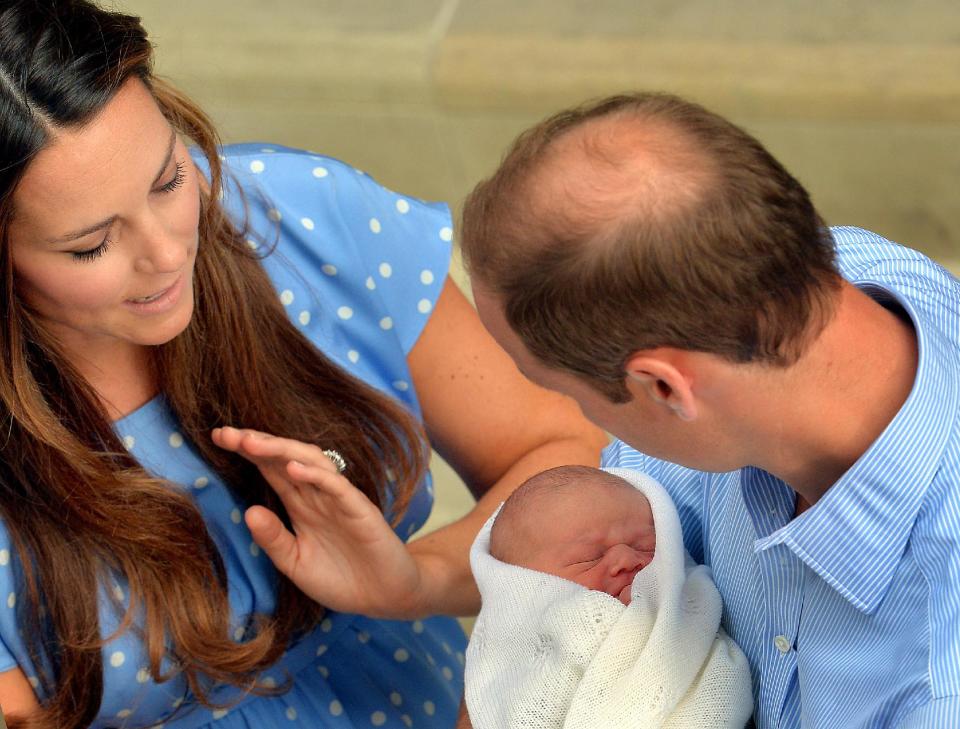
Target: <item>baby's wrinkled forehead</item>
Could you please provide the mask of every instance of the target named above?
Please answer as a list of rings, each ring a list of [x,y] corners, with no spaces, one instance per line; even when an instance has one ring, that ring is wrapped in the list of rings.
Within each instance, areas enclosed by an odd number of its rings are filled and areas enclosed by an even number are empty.
[[[598,527],[606,526],[611,519],[626,517],[646,520],[652,523],[652,514],[645,496],[626,480],[599,469],[579,466],[570,466],[552,469],[538,474],[519,487],[506,501],[496,519],[491,532],[490,553],[503,561],[516,563],[524,560],[524,552],[555,541],[569,539],[572,533],[581,535]]]

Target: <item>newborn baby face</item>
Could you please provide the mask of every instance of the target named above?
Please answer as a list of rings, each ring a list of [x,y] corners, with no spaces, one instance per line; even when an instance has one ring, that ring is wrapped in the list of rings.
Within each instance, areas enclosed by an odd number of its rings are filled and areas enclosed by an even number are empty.
[[[656,540],[652,512],[648,501],[641,492],[625,483],[623,488],[609,487],[576,489],[548,502],[537,520],[538,526],[525,566],[560,576],[590,589],[602,591],[618,599],[626,605],[630,603],[633,577],[653,559]]]

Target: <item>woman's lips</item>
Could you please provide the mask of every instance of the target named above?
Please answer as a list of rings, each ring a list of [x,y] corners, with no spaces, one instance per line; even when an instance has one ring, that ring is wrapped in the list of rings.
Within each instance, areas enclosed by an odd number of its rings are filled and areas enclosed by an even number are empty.
[[[183,275],[180,275],[174,283],[167,288],[153,295],[139,299],[129,299],[124,302],[125,306],[141,314],[153,314],[164,313],[174,307],[179,300],[183,287]]]

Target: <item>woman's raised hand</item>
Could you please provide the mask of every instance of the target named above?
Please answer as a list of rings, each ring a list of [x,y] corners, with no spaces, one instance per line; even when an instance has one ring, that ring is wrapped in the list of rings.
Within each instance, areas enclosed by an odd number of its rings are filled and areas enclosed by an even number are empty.
[[[255,541],[267,554],[280,572],[287,576],[308,596],[333,610],[358,613],[374,617],[407,618],[418,616],[418,591],[422,578],[417,563],[386,521],[378,508],[343,476],[317,446],[252,430],[225,427],[212,430],[212,439],[217,446],[236,453],[255,464],[282,501],[290,518],[293,532],[289,531],[276,514],[261,505],[247,509],[245,519]]]

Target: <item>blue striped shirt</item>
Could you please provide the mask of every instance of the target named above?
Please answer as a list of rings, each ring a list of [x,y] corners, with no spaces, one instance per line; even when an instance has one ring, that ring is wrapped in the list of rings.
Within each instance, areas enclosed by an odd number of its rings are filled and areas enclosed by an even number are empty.
[[[763,729],[893,727],[943,729],[960,726],[960,428],[957,421],[960,381],[960,282],[921,254],[857,228],[833,228],[841,274],[879,302],[901,307],[913,322],[919,345],[918,369],[912,391],[897,415],[857,462],[808,510],[794,519],[795,494],[785,483],[753,467],[729,473],[703,473],[645,456],[616,440],[605,452],[602,465],[642,469],[664,484],[677,503],[688,552],[711,568],[724,601],[724,626],[749,657],[754,685],[757,726]]]

